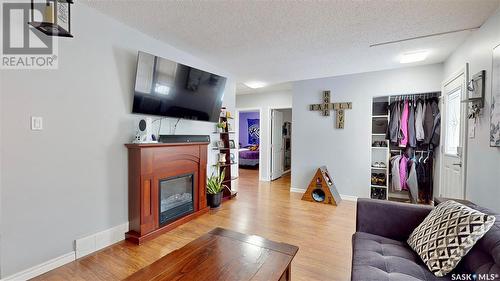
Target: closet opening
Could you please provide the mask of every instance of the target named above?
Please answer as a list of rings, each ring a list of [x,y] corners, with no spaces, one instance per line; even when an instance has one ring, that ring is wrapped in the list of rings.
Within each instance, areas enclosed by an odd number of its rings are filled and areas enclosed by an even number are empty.
[[[440,92],[424,93],[375,97],[372,102],[372,122],[370,194],[371,198],[419,204],[432,204],[434,191],[435,162],[440,143]]]

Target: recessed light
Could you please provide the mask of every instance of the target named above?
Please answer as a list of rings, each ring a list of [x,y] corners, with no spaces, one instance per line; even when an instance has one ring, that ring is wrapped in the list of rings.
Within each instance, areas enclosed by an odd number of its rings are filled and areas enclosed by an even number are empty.
[[[418,52],[405,53],[401,56],[400,61],[400,63],[410,63],[422,61],[426,59],[429,53],[429,51],[416,51]]]
[[[267,86],[267,83],[259,81],[251,81],[243,83],[248,87],[254,89],[261,88]]]

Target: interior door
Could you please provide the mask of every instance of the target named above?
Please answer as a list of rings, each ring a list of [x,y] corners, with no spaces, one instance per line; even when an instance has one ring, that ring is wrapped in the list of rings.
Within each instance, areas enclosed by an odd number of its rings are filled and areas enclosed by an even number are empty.
[[[466,128],[467,124],[466,119],[466,103],[462,102],[467,97],[465,84],[466,82],[466,71],[462,71],[449,80],[444,84],[443,91],[444,104],[443,125],[444,132],[442,146],[442,162],[440,190],[440,196],[444,197],[460,199],[465,199],[465,162]]]
[[[282,176],[284,169],[283,161],[284,157],[284,152],[282,132],[283,117],[283,113],[277,110],[272,110],[271,127],[271,155],[272,153],[271,162],[271,180],[274,180]]]

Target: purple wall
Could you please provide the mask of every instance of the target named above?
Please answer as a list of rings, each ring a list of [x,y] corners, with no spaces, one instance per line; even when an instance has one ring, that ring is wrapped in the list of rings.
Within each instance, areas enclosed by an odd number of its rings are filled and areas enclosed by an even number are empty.
[[[248,144],[248,124],[247,119],[259,119],[259,112],[240,112],[239,115],[239,141],[242,145],[243,146],[247,146]]]

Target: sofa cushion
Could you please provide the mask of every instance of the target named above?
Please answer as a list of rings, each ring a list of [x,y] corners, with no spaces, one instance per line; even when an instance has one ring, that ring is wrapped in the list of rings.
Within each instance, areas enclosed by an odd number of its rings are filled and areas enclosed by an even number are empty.
[[[372,234],[361,232],[356,232],[353,236],[353,263],[351,280],[362,281],[393,281],[438,280],[450,280],[448,276],[440,278],[431,273],[418,255],[404,242],[399,241]]]
[[[483,213],[494,216],[496,219],[494,224],[491,228],[476,244],[462,260],[459,265],[460,269],[465,272],[472,272],[478,274],[496,274],[500,275],[500,214],[486,208],[477,205],[471,207]]]
[[[451,200],[449,200],[438,205],[411,234],[408,243],[422,259],[423,261],[436,276],[444,276],[453,270],[459,262],[469,251],[480,238],[491,228],[495,221],[495,217],[483,213]]]

